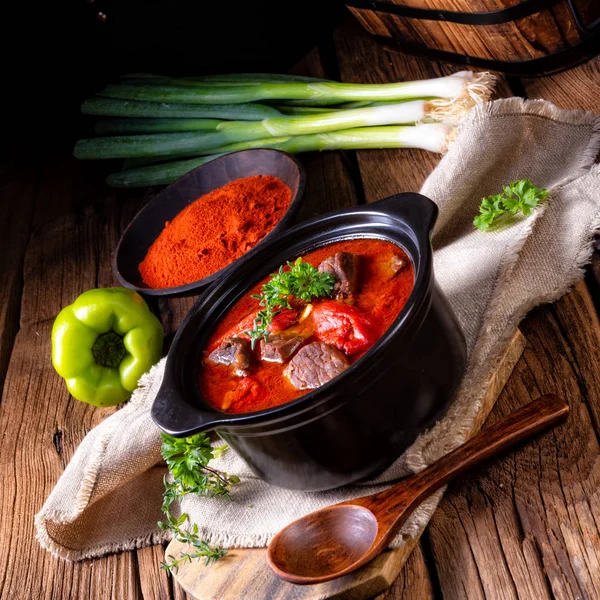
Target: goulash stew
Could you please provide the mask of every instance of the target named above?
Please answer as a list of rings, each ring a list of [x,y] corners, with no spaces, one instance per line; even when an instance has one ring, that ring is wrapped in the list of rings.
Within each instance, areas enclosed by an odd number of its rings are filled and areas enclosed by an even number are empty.
[[[216,409],[233,413],[241,413],[259,411],[291,401],[335,378],[372,347],[393,322],[407,301],[414,283],[413,266],[405,253],[392,242],[374,239],[356,239],[330,244],[311,252],[286,265],[254,287],[237,302],[215,329],[204,351],[199,376],[199,383],[202,394]]]

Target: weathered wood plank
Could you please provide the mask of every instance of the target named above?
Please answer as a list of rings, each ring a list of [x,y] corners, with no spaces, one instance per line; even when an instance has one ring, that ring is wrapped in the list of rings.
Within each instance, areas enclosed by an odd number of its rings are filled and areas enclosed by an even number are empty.
[[[118,228],[129,220],[141,203],[135,196],[98,194],[103,185],[96,176],[80,175],[85,167],[78,166],[72,171],[60,171],[42,183],[45,203],[38,206],[34,219],[40,229],[34,235],[31,245],[32,257],[26,266],[26,284],[38,280],[38,288],[43,283],[52,293],[29,286],[23,331],[18,335],[7,381],[4,406],[0,409],[1,471],[6,483],[0,506],[2,515],[0,529],[0,570],[4,575],[0,584],[0,597],[113,598],[168,597],[168,585],[152,566],[153,558],[148,551],[138,551],[137,566],[132,552],[79,565],[71,565],[56,560],[40,550],[33,540],[32,518],[85,432],[107,414],[68,399],[64,387],[50,368],[39,357],[49,356],[49,328],[57,310],[89,286],[114,284],[107,255],[115,244]],[[333,209],[338,196],[352,194],[352,182],[341,195],[340,184],[349,178],[330,179],[327,173],[349,170],[347,164],[324,166],[323,159],[340,155],[306,156],[306,165],[315,159],[318,185],[327,194],[318,201]],[[539,576],[538,537],[524,540],[523,561],[509,562],[509,571],[522,569],[521,586],[526,578]],[[375,199],[401,190],[385,188],[389,171],[382,167],[378,172],[383,179],[371,182],[367,198]],[[430,169],[421,170],[421,162],[416,158],[417,173],[411,168],[394,168],[395,173],[408,172],[408,189],[418,189]],[[598,98],[596,75],[582,92],[586,109]],[[56,240],[49,240],[43,229],[58,213],[69,214],[60,221],[67,225],[65,230],[51,223]],[[589,365],[579,353],[578,365],[590,376],[596,354],[586,355]],[[310,200],[303,209],[305,216],[317,213],[317,197],[310,192]],[[177,325],[191,300],[183,300],[173,316],[173,328]],[[566,72],[563,84],[565,103],[574,97]],[[559,529],[561,534],[575,550],[579,539]],[[597,587],[591,574],[582,573],[584,585]],[[523,589],[523,598],[539,587],[517,587],[511,589]],[[174,587],[173,598],[184,598],[182,591]],[[590,539],[597,535],[591,525],[586,531]],[[586,506],[567,507],[574,514]],[[590,410],[595,416],[598,405],[590,402]],[[383,151],[367,153],[372,156],[389,154]],[[358,52],[356,45],[347,47],[348,52]],[[519,520],[513,519],[512,523],[518,533]],[[18,571],[24,563],[28,568],[24,574]],[[136,568],[146,575],[138,580]],[[40,460],[37,464],[30,461],[33,454]],[[62,272],[71,261],[77,265]],[[456,569],[464,569],[464,563],[455,563]],[[590,560],[594,558],[592,550],[587,549]],[[561,565],[564,555],[555,560]],[[482,565],[473,562],[475,570]],[[555,491],[560,489],[554,481]],[[113,218],[120,222],[116,227]]]
[[[173,592],[173,600],[193,600],[193,596],[189,595],[173,578],[172,582]]]
[[[543,533],[547,523],[536,521],[536,535],[531,533],[531,514],[544,514],[544,507],[552,498],[538,492],[538,478],[543,474],[531,466],[506,459],[493,468],[494,475],[477,482],[477,476],[471,477],[465,484],[456,486],[443,500],[430,525],[430,535],[444,596],[450,598],[541,598],[578,596],[579,590],[569,582],[570,576],[557,575],[568,561],[561,541],[553,532]],[[545,97],[564,107],[599,109],[598,64],[596,60],[577,68],[546,78],[523,80],[527,97]],[[591,386],[598,377],[595,351],[578,352],[578,360],[574,360],[574,349],[598,347],[598,329],[589,326],[589,317],[595,313],[589,294],[574,292],[556,304],[554,310],[561,314],[563,326],[568,334],[561,348],[571,348],[568,361],[572,383],[581,360],[585,363],[590,383],[581,385]],[[538,390],[522,385],[533,377],[530,369],[522,362],[503,395],[493,416],[505,411],[508,403],[515,408],[529,399],[554,388],[548,383]],[[561,361],[558,348],[551,353],[540,343],[532,352],[543,352],[547,358],[546,369],[553,370],[552,355]],[[552,437],[547,437],[545,444],[535,442],[540,453],[544,447],[551,453]],[[597,429],[597,403],[591,402],[589,407]],[[528,486],[518,490],[514,487],[517,480],[527,480]],[[576,435],[588,436],[587,424],[581,425]],[[521,509],[517,510],[512,498],[521,498]],[[548,584],[549,573],[562,582]],[[555,492],[560,490],[560,478],[554,481]],[[531,343],[530,328],[525,325],[524,330]],[[587,534],[587,541],[595,539],[596,533]],[[550,559],[553,553],[559,554],[561,559]],[[551,309],[541,309],[540,314]]]
[[[0,194],[4,200],[0,203],[0,238],[2,246],[0,253],[0,397],[15,337],[19,327],[19,322],[22,286],[23,261],[26,247],[29,237],[39,175],[38,166],[17,166],[13,161],[3,165],[0,171]]]
[[[600,507],[598,488],[600,481],[598,436],[594,430],[592,415],[600,404],[600,392],[594,383],[598,376],[597,356],[600,350],[600,326],[585,284],[579,283],[572,292],[554,305],[537,309],[521,324],[529,345],[490,417],[494,421],[541,394],[553,392],[565,397],[572,408],[568,422],[453,486],[432,519],[429,532],[444,597],[453,600],[460,598],[594,598],[600,595],[600,535],[595,517]]]
[[[434,20],[410,18],[379,11],[367,4],[360,8],[348,6],[354,15],[369,32],[390,39],[391,44],[395,40],[473,57],[508,61],[524,61],[554,53],[573,46],[586,37],[586,32],[576,24],[572,14],[564,5],[555,7],[548,5],[531,15],[497,24],[489,24],[485,26],[457,23],[447,20]],[[500,10],[516,3],[499,0],[410,0],[396,3],[432,10],[439,8],[463,13]],[[586,3],[582,2],[577,8],[585,14]],[[591,8],[592,0],[588,0],[587,6]]]
[[[600,389],[600,371],[597,354],[581,352],[580,348],[592,348],[597,347],[600,336],[600,330],[595,314],[595,307],[591,296],[584,282],[579,282],[570,293],[557,303],[552,306],[552,311],[568,333],[567,341],[569,346],[565,356],[570,362],[577,377],[583,400],[587,404],[596,433],[600,438],[600,396],[596,395],[596,390]]]
[[[139,207],[140,199],[133,196],[104,193],[101,180],[85,177],[85,186],[79,176],[81,166],[68,159],[63,165],[45,171],[40,182],[39,202],[34,220],[37,225],[26,251],[23,272],[24,283],[20,330],[16,337],[0,409],[0,474],[4,485],[0,505],[0,574],[0,596],[8,598],[142,598],[134,554],[111,555],[88,563],[70,564],[57,560],[39,546],[34,537],[33,516],[39,509],[85,434],[112,410],[95,408],[72,399],[50,363],[50,335],[53,319],[63,306],[73,301],[78,294],[90,288],[115,284],[110,268],[110,255],[116,243],[119,231]],[[55,199],[58,206],[64,206],[63,215],[53,220],[51,207]]]
[[[170,579],[166,571],[158,567],[163,560],[164,552],[162,545],[156,545],[140,549],[136,551],[137,557],[137,565],[142,595],[145,600],[173,600],[172,588]]]
[[[571,69],[546,77],[522,79],[528,98],[544,98],[563,108],[572,108],[590,110],[600,112],[600,57],[595,57],[588,62]]]
[[[410,554],[405,565],[389,589],[377,596],[374,600],[434,600],[434,592],[426,560],[423,553],[421,543],[418,543]]]

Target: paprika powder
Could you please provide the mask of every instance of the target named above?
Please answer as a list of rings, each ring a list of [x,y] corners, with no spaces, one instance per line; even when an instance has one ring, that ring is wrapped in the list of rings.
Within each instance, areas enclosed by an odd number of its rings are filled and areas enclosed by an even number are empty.
[[[165,227],[149,249],[139,267],[144,283],[153,288],[164,288],[184,285],[202,279],[223,268],[246,253],[262,240],[279,222],[290,206],[292,194],[291,189],[277,177],[266,175],[256,175],[233,181],[197,199],[180,212],[172,221],[166,223]]]

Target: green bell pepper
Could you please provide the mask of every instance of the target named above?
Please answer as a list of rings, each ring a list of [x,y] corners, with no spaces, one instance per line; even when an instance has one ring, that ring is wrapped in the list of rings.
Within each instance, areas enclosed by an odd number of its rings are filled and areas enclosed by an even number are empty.
[[[137,386],[139,378],[161,358],[163,334],[162,325],[138,293],[124,288],[92,289],[80,295],[74,303],[64,308],[57,316],[52,329],[52,363],[58,374],[65,379],[68,390],[76,399],[98,406],[111,406],[125,401]]]

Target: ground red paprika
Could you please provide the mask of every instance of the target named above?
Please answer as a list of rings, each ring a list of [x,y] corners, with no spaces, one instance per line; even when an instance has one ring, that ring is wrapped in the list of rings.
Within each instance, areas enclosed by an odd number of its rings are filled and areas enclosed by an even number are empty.
[[[257,175],[236,180],[197,199],[178,214],[171,222],[167,222],[164,229],[149,249],[146,256],[139,266],[143,281],[152,288],[162,288],[182,285],[199,280],[219,270],[234,261],[252,248],[274,228],[288,209],[291,201],[291,189],[277,177]]]

